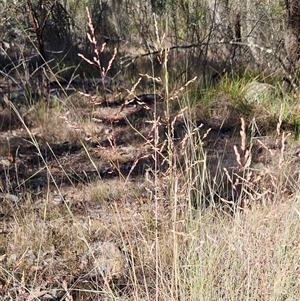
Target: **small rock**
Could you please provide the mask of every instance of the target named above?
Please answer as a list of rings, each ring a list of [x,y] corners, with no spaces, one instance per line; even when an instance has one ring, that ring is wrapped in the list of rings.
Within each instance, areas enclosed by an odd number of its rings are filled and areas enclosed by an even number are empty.
[[[271,85],[266,83],[252,82],[246,86],[245,91],[244,97],[248,104],[259,104],[271,98],[274,98],[275,94],[276,94],[275,87]]]
[[[108,278],[106,279],[111,279],[114,277],[120,277],[124,274],[125,268],[125,264],[126,260],[124,255],[114,242],[105,242],[99,241],[91,244],[90,249],[83,255],[80,268],[84,271],[88,273],[92,276],[100,276]]]

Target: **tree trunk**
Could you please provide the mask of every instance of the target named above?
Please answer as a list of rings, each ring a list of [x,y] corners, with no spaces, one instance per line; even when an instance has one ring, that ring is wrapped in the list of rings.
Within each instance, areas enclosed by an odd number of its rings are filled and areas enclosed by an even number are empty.
[[[210,41],[213,46],[210,47],[210,52],[209,56],[214,60],[224,62],[225,64],[229,62],[231,58],[232,54],[232,45],[229,44],[229,42],[234,40],[234,34],[232,28],[231,28],[229,11],[228,0],[208,0],[208,5],[211,13],[211,17],[213,24],[212,30],[210,38]],[[228,42],[223,44],[222,42]],[[221,44],[214,44],[219,43]]]
[[[299,77],[300,55],[300,4],[299,0],[285,0],[286,16],[286,26],[284,40],[286,55],[286,69],[288,73],[288,79],[291,85],[297,85],[299,82]]]
[[[45,7],[42,0],[41,2],[40,0],[40,10],[39,12],[40,20],[38,20],[36,10],[34,10],[31,0],[27,0],[27,3],[29,10],[30,15],[37,40],[37,48],[39,53],[40,59],[40,65],[39,67],[43,66],[46,61],[46,58],[44,45],[44,41],[43,37],[45,25],[48,17],[48,12],[46,12]],[[48,82],[44,68],[41,68],[40,72],[41,78],[40,92],[42,97],[46,99],[48,96]]]

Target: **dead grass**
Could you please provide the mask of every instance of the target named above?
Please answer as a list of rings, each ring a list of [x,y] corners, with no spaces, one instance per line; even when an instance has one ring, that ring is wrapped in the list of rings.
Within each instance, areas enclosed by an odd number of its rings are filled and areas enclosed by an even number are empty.
[[[40,205],[21,205],[13,213],[13,221],[6,223],[6,230],[9,234],[1,235],[1,245],[6,247],[1,252],[2,267],[1,271],[2,289],[16,300],[21,298],[20,287],[24,287],[24,297],[38,288],[53,292],[54,288],[61,288],[64,278],[67,282],[71,293],[77,296],[75,300],[92,300],[94,296],[101,295],[108,300],[151,300],[157,288],[160,300],[174,300],[180,297],[188,300],[203,299],[239,300],[240,298],[263,299],[297,298],[299,294],[298,276],[299,270],[299,199],[296,194],[282,202],[273,203],[266,206],[254,201],[245,210],[234,215],[227,215],[211,207],[203,210],[196,210],[179,202],[176,209],[171,205],[161,204],[158,213],[153,203],[140,204],[132,202],[111,201],[105,205],[96,198],[87,196],[88,190],[85,194],[86,200],[74,196],[71,206],[74,216],[70,215],[64,204],[54,204],[45,198]],[[156,236],[155,219],[158,215],[159,269],[155,270],[155,256],[153,246]],[[91,262],[85,266],[83,262],[88,250],[99,264]],[[95,250],[95,244],[109,242],[110,252],[106,248]],[[122,265],[119,269],[115,264],[113,271],[109,270],[108,265],[111,261]],[[116,248],[122,252],[115,256],[111,248]],[[155,287],[155,277],[159,277],[159,287]],[[84,291],[88,286],[89,292]]]

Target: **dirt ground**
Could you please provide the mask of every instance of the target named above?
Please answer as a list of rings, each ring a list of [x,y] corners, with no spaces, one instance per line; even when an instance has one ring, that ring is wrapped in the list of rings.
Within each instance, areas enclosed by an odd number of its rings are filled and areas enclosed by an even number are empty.
[[[167,169],[166,159],[167,151],[165,144],[168,129],[164,114],[165,104],[163,97],[158,94],[142,94],[126,97],[106,95],[106,101],[95,93],[85,94],[76,91],[64,98],[53,96],[51,105],[42,102],[29,106],[23,92],[19,92],[17,97],[13,98],[15,92],[11,89],[9,99],[14,107],[19,113],[19,117],[11,106],[5,103],[2,95],[2,108],[0,112],[0,155],[1,161],[0,167],[1,191],[18,197],[27,192],[39,195],[50,185],[62,189],[87,184],[100,179],[110,181],[119,178],[130,180],[143,177],[148,169],[154,169],[154,100],[157,100],[157,121],[159,154],[156,164],[162,172]],[[240,169],[234,146],[238,146],[238,151],[242,156],[239,118],[226,109],[226,102],[218,101],[218,106],[212,111],[210,120],[205,120],[202,116],[195,121],[199,128],[199,136],[204,138],[201,142],[209,164],[210,173],[213,178],[225,168],[232,174]],[[265,135],[264,137],[252,137],[247,146],[251,151],[251,167],[263,167],[278,159],[277,157],[282,148],[281,138],[273,139]],[[173,117],[172,139],[180,162],[182,153],[182,141],[188,132],[185,116],[181,114]],[[288,147],[285,148],[286,156],[291,157],[293,153],[297,153],[295,144],[292,146],[285,141]],[[1,214],[6,215],[5,210]]]

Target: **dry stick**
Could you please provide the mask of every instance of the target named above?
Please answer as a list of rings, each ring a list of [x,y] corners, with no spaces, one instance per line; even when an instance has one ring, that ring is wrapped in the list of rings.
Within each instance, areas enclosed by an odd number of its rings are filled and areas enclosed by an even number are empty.
[[[45,23],[45,20],[47,19],[41,20],[43,21],[43,25],[41,27],[40,25],[37,18],[36,13],[33,8],[31,0],[27,0],[27,4],[29,9],[30,15],[34,29],[37,38],[38,44],[38,48],[41,56],[44,61],[45,59],[45,54],[43,37],[43,33],[46,21]]]
[[[49,16],[53,6],[51,7],[47,13],[47,15],[45,15],[45,9],[42,9],[41,14],[42,14],[42,18],[41,22],[38,21],[35,10],[34,9],[31,0],[27,0],[27,4],[29,9],[30,15],[35,33],[38,43],[38,51],[42,61],[42,65],[46,61],[45,50],[44,46],[43,33],[45,28],[46,22]],[[47,87],[48,87],[46,74],[42,71],[41,75],[42,81],[42,90],[41,92],[44,97],[47,91]],[[54,1],[53,5],[54,5],[56,1]]]
[[[181,49],[185,49],[196,48],[203,46],[220,45],[224,45],[229,44],[237,46],[245,46],[251,48],[251,47],[258,48],[262,51],[264,51],[269,54],[271,54],[277,59],[284,70],[286,73],[287,71],[288,76],[291,76],[290,72],[289,72],[287,67],[279,55],[276,54],[275,50],[274,50],[270,48],[266,48],[258,45],[259,44],[246,43],[235,41],[231,40],[233,41],[224,41],[210,42],[206,42],[194,43],[186,45],[176,45],[166,48],[145,52],[147,53],[140,54],[124,61],[124,62],[129,61],[129,63],[124,67],[127,67],[138,59],[147,56],[149,56],[163,53],[163,52]]]

